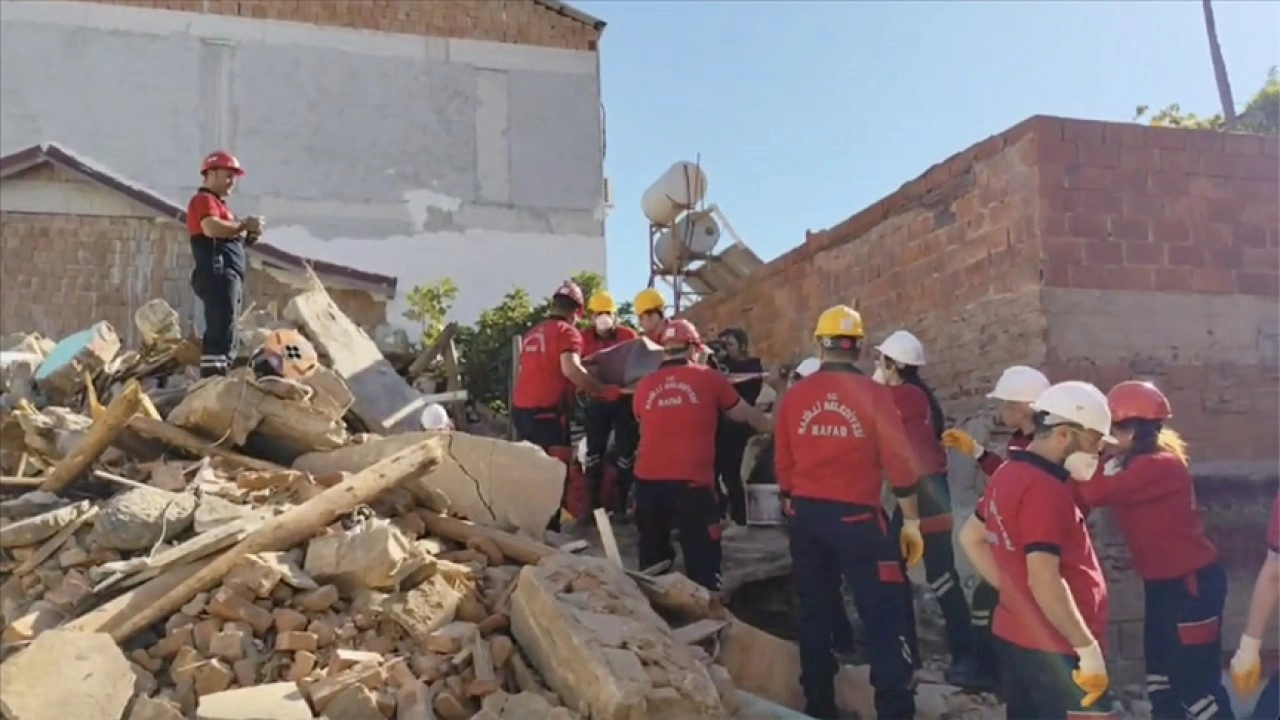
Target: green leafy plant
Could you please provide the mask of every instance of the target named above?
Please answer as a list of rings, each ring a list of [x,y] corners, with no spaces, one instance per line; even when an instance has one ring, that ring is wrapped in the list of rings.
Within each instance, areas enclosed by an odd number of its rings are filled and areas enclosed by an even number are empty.
[[[1249,101],[1242,112],[1237,115],[1229,131],[1274,136],[1280,136],[1280,73],[1274,65],[1268,72],[1264,85]],[[1207,130],[1226,130],[1227,122],[1221,113],[1208,116],[1199,116],[1194,113],[1183,111],[1180,105],[1175,103],[1153,112],[1149,105],[1141,105],[1136,108],[1133,120],[1146,122],[1155,127],[1171,127]]]
[[[407,308],[402,315],[407,319],[419,323],[421,330],[419,341],[424,347],[434,342],[444,327],[446,319],[457,297],[458,289],[452,278],[445,278],[431,284],[415,286],[406,297]]]

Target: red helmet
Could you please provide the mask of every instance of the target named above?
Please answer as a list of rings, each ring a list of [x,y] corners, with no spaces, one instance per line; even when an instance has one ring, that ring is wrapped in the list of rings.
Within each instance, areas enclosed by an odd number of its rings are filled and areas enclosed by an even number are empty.
[[[240,163],[236,157],[228,152],[222,150],[218,150],[207,155],[202,162],[201,167],[201,173],[202,175],[211,170],[218,169],[230,169],[237,177],[245,174]]]
[[[1151,383],[1142,381],[1132,380],[1119,383],[1110,390],[1107,396],[1113,424],[1135,419],[1162,421],[1172,417],[1171,407],[1167,397]]]
[[[553,293],[552,297],[564,297],[569,299],[575,303],[580,308],[585,306],[585,300],[582,291],[578,285],[571,281],[566,281]]]
[[[661,335],[661,341],[663,345],[697,345],[701,343],[699,334],[695,326],[686,319],[675,319],[668,322]]]

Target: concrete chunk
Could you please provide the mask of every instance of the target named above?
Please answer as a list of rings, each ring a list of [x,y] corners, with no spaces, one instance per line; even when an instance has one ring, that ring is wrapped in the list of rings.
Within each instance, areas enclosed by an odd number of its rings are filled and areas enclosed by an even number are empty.
[[[173,493],[151,488],[135,488],[116,495],[106,502],[94,522],[91,539],[102,547],[121,550],[140,550],[152,548],[162,537],[167,540],[178,535],[190,527],[197,504],[194,495],[183,493]]]
[[[111,637],[104,633],[85,633],[53,630],[43,633],[24,650],[0,665],[0,715],[9,720],[121,720],[133,692],[135,677],[129,662]]]
[[[628,720],[641,717],[662,717],[666,720],[689,720],[727,717],[715,684],[693,651],[675,638],[666,622],[654,612],[646,598],[620,568],[605,559],[557,555],[521,571],[512,598],[511,629],[528,659],[569,708],[597,720]]]
[[[83,376],[87,371],[92,377],[102,370],[115,358],[121,347],[120,339],[111,324],[102,320],[86,330],[69,335],[57,344],[37,370],[34,378],[38,386],[50,400],[59,404],[65,404],[83,389]]]
[[[312,720],[313,716],[309,706],[294,682],[280,682],[225,691],[204,696],[199,699],[196,716],[197,720]]]
[[[369,530],[325,535],[313,539],[308,543],[303,570],[307,575],[321,582],[330,582],[349,588],[395,588],[399,582],[427,561],[400,532],[392,525],[380,525]]]

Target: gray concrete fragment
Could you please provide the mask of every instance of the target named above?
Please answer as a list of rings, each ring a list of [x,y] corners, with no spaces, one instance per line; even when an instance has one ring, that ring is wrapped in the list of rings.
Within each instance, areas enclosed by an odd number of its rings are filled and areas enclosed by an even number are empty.
[[[55,630],[43,633],[24,650],[0,665],[0,714],[7,720],[121,720],[132,695],[135,678],[130,664],[112,638],[106,634]]]
[[[190,527],[196,507],[194,495],[174,493],[148,488],[135,488],[114,496],[104,504],[95,521],[91,540],[103,547],[121,550],[136,550],[149,549],[162,539],[171,539]]]
[[[21,547],[39,543],[51,537],[63,528],[75,521],[91,505],[87,500],[38,515],[14,522],[0,523],[0,548]]]
[[[309,706],[294,682],[280,682],[224,691],[204,696],[199,699],[196,715],[197,720],[312,720],[313,716]]]
[[[134,700],[134,704],[129,713],[127,720],[185,720],[179,707],[165,700],[140,696]]]

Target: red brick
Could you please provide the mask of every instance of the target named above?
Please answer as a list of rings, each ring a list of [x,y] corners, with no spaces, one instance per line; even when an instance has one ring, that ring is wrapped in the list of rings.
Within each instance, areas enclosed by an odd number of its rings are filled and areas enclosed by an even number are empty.
[[[1111,238],[1127,241],[1151,241],[1151,222],[1143,218],[1120,217],[1109,218],[1109,230]]]
[[[1124,243],[1112,240],[1102,239],[1087,239],[1084,247],[1085,261],[1087,265],[1123,265],[1125,260]]]
[[[1121,166],[1121,147],[1114,145],[1106,145],[1099,143],[1080,141],[1077,145],[1077,155],[1081,165],[1094,166],[1113,168]]]
[[[1180,244],[1186,244],[1191,242],[1191,228],[1186,221],[1178,219],[1157,219],[1153,222],[1152,231],[1152,239],[1157,242],[1175,245]]]
[[[1097,215],[1113,215],[1122,213],[1122,199],[1110,192],[1099,190],[1067,190],[1065,210],[1069,213]]]
[[[1085,240],[1080,238],[1055,236],[1043,238],[1041,242],[1046,261],[1051,264],[1085,265]]]
[[[1241,250],[1242,257],[1240,269],[1247,270],[1251,272],[1260,272],[1275,273],[1280,272],[1280,250],[1270,249],[1245,248]]]
[[[1153,171],[1148,174],[1148,186],[1152,192],[1163,197],[1175,197],[1190,195],[1190,185],[1187,174],[1159,171]]]
[[[1238,290],[1242,294],[1272,297],[1280,296],[1280,276],[1273,272],[1242,272],[1236,273],[1236,282]]]
[[[1193,268],[1192,273],[1192,288],[1193,292],[1212,294],[1231,294],[1237,290],[1233,271],[1219,268]]]
[[[1206,254],[1204,248],[1198,245],[1171,245],[1166,247],[1166,261],[1169,266],[1174,267],[1194,268],[1203,267],[1207,264]]]
[[[1224,136],[1225,152],[1232,155],[1241,155],[1253,157],[1260,157],[1265,156],[1263,138],[1258,136],[1235,133],[1229,133]]]
[[[1137,169],[1154,170],[1160,168],[1159,150],[1151,147],[1135,147],[1125,146],[1120,148],[1120,162],[1123,167],[1131,169]]]
[[[1147,242],[1124,242],[1124,264],[1129,265],[1136,265],[1159,266],[1164,265],[1166,261],[1165,248],[1163,244]]]
[[[1106,218],[1088,214],[1067,214],[1066,219],[1066,232],[1071,236],[1090,238],[1102,238],[1110,235]]]
[[[1193,292],[1193,273],[1191,268],[1175,267],[1160,267],[1154,269],[1154,289],[1163,292]]]

